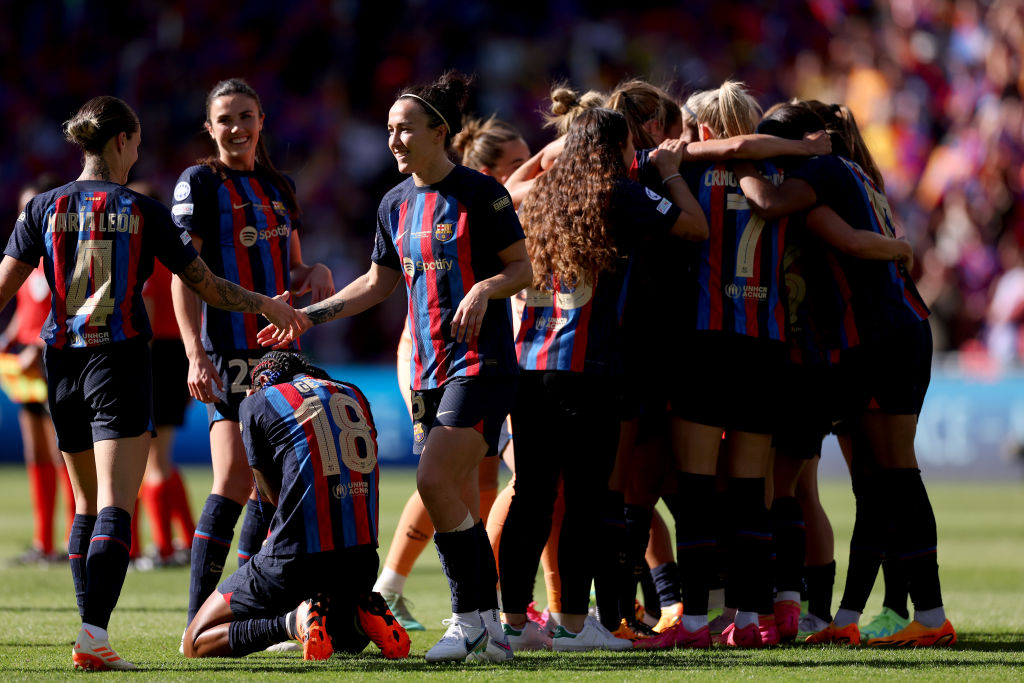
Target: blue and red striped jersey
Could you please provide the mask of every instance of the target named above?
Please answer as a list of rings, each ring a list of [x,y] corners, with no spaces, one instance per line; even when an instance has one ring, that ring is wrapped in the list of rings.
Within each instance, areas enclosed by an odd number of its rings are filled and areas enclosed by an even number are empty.
[[[174,190],[174,202],[171,211],[177,224],[202,239],[200,254],[213,273],[248,290],[269,296],[275,296],[290,290],[290,234],[301,226],[286,205],[284,194],[266,171],[259,167],[248,172],[225,169],[223,177],[207,165],[197,165],[184,170]],[[255,336],[267,323],[266,318],[218,309],[203,303],[202,341],[207,351],[260,349]]]
[[[377,434],[369,404],[361,391],[353,384],[298,375],[287,382],[268,387],[249,396],[240,404],[239,413],[243,444],[251,467],[281,480],[277,510],[272,520],[265,552],[272,556],[307,554],[363,545],[377,546],[379,516]]]
[[[437,389],[454,376],[511,375],[518,373],[512,332],[509,300],[490,300],[478,337],[456,344],[450,328],[454,313],[474,284],[500,273],[505,268],[498,253],[525,237],[507,191],[491,177],[458,165],[443,180],[431,186],[417,186],[411,177],[388,192],[379,206],[376,238],[371,260],[381,266],[403,272],[408,291],[409,323],[412,340],[411,379],[413,390]]]
[[[764,339],[785,341],[786,336],[786,298],[782,283],[782,262],[787,231],[794,217],[785,217],[775,221],[766,221],[752,212],[735,176],[728,164],[716,164],[706,169],[692,189],[708,219],[710,235],[708,240],[702,243],[696,271],[698,286],[696,329],[722,331]],[[769,178],[781,175],[772,165],[766,163],[762,169]],[[692,181],[693,175],[684,173]]]
[[[680,209],[667,199],[631,180],[622,178],[614,185],[607,214],[607,229],[618,250],[619,260],[616,268],[583,279],[573,287],[563,284],[557,274],[549,275],[549,287],[543,289],[529,288],[516,344],[520,368],[527,370],[557,370],[606,374],[622,373],[623,340],[620,329],[630,287],[632,267],[631,253],[646,239],[668,233],[680,214]]]
[[[830,250],[827,257],[840,292],[838,329],[839,348],[847,348],[875,339],[892,328],[921,321],[928,317],[929,311],[905,267],[893,261],[885,261],[858,259]],[[812,186],[820,204],[826,204],[855,229],[871,231],[889,237],[895,237],[893,214],[887,199],[858,164],[841,157],[829,155],[813,157],[792,173],[792,177],[800,178]]]
[[[152,335],[142,296],[143,283],[151,275],[156,257],[173,272],[180,272],[197,257],[189,235],[175,226],[166,206],[118,184],[104,181],[76,181],[33,197],[19,217],[4,253],[35,267],[43,257],[43,267],[51,292],[50,312],[39,337],[55,348],[80,348],[101,346],[141,336],[147,339]]]

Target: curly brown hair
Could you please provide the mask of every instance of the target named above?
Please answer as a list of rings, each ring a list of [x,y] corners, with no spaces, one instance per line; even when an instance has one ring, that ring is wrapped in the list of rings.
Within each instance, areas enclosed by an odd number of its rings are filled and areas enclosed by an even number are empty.
[[[628,171],[623,158],[623,147],[628,141],[629,129],[622,113],[602,108],[583,111],[572,124],[557,164],[539,178],[521,207],[521,219],[534,272],[534,286],[543,289],[550,287],[549,277],[557,276],[560,281],[571,286],[614,266],[618,251],[608,230],[607,215],[615,179],[626,176]]]

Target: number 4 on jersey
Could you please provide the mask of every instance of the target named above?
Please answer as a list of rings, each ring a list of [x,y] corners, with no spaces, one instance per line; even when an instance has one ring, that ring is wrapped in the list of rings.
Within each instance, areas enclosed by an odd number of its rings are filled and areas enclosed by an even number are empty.
[[[106,240],[81,240],[78,245],[75,267],[66,295],[66,309],[68,316],[76,316],[89,315],[88,324],[95,327],[106,326],[108,316],[114,312],[115,301],[111,290],[113,242]],[[91,284],[92,295],[87,296]]]

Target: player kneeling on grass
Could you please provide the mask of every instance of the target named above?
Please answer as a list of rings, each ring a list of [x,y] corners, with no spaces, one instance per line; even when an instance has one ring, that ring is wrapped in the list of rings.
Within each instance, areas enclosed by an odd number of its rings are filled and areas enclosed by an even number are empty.
[[[357,654],[372,640],[389,659],[409,656],[410,639],[378,593],[371,593],[377,571],[378,479],[376,432],[367,400],[356,386],[334,380],[297,353],[270,351],[252,371],[252,390],[239,409],[242,441],[262,498],[277,506],[264,546],[210,595],[184,634],[183,648],[187,657],[243,656],[288,639],[301,641],[305,659],[327,659],[335,650]]]

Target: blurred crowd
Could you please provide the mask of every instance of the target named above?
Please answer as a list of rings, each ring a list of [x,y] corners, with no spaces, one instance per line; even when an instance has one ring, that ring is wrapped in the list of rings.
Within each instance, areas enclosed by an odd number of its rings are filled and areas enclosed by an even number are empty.
[[[0,110],[2,114],[0,172],[7,226],[13,226],[18,188],[45,170],[71,180],[79,171],[77,154],[61,137],[60,124],[90,96],[115,93],[138,110],[143,124],[142,152],[132,177],[149,181],[169,195],[181,170],[213,151],[203,131],[205,93],[219,78],[244,76],[261,95],[268,116],[264,133],[277,166],[294,176],[304,212],[303,251],[331,266],[340,285],[363,271],[370,255],[377,202],[399,178],[386,145],[385,113],[402,84],[432,78],[449,66],[478,75],[473,108],[484,116],[493,112],[517,126],[536,150],[548,139],[540,114],[553,81],[565,79],[580,89],[609,89],[626,77],[641,76],[681,96],[731,77],[748,82],[764,106],[794,96],[850,105],[886,178],[888,195],[917,254],[916,278],[932,309],[937,350],[965,350],[1003,364],[1024,356],[1024,202],[1024,63],[1024,4],[1016,0],[723,0],[713,3],[644,2],[624,10],[621,3],[560,0],[511,4],[434,0],[375,3],[358,0],[250,0],[239,3],[143,0],[52,0],[9,7],[0,30]],[[387,304],[336,325],[315,328],[303,342],[320,362],[375,362],[392,360],[406,305],[397,294]]]

